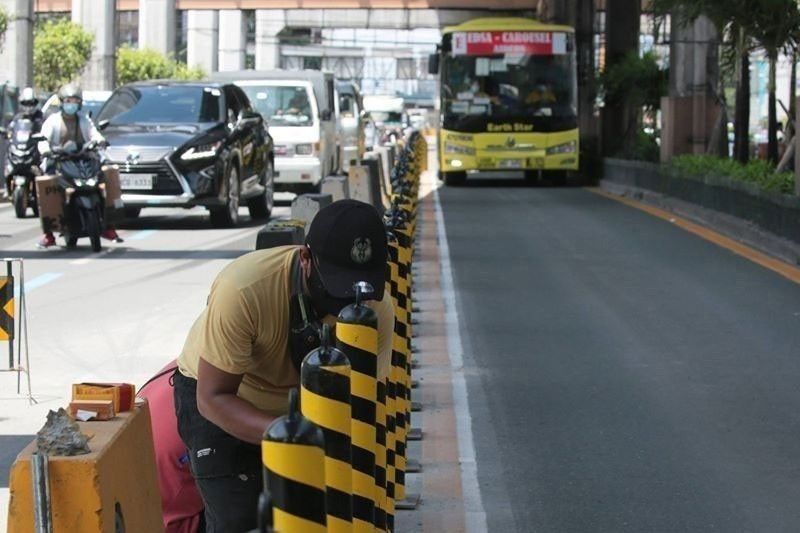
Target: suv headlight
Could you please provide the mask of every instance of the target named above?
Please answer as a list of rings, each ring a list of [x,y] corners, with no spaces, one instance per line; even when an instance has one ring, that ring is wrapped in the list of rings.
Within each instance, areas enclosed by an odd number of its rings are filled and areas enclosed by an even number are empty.
[[[218,150],[222,143],[222,141],[216,141],[218,142],[204,144],[191,147],[181,155],[181,159],[185,161],[204,159],[214,157],[217,155]]]
[[[445,153],[452,154],[457,154],[473,156],[475,155],[476,151],[474,147],[468,146],[459,145],[445,142],[444,149]]]
[[[546,153],[548,156],[551,155],[568,154],[575,153],[577,149],[577,141],[572,141],[546,148]]]

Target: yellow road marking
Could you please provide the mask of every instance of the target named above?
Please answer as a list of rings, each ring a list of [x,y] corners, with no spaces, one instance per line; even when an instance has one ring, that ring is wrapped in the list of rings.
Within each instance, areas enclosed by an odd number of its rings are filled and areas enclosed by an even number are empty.
[[[683,229],[732,252],[776,273],[800,285],[800,269],[780,260],[771,257],[750,247],[698,224],[691,222],[672,213],[631,199],[614,195],[595,187],[587,187],[586,189],[593,193],[624,204],[670,222]]]

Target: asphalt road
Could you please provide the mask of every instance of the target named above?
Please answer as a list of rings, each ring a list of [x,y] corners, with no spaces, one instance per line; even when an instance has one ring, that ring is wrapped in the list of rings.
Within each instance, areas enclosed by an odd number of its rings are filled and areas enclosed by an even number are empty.
[[[57,249],[40,250],[35,247],[40,234],[38,219],[16,219],[9,204],[0,204],[0,257],[19,257],[24,258],[29,317],[31,372],[33,393],[39,404],[30,406],[23,396],[16,395],[16,376],[0,372],[0,531],[5,531],[8,469],[19,450],[27,444],[44,422],[47,411],[68,404],[70,383],[84,381],[129,381],[139,386],[178,355],[190,326],[203,308],[211,282],[222,267],[235,257],[254,249],[256,233],[264,221],[250,221],[244,208],[240,212],[243,222],[240,227],[229,229],[212,229],[206,210],[144,209],[140,219],[121,226],[122,244],[104,242],[104,252],[93,254],[86,239],[82,239],[77,250],[67,251],[61,238]],[[6,343],[0,343],[0,369],[7,366]],[[275,217],[288,217],[289,207],[282,206],[275,209]]]
[[[484,182],[463,187],[440,189],[459,308],[479,480],[490,531],[602,532],[753,531],[800,531],[800,286],[664,221],[581,189],[529,188],[510,183]]]

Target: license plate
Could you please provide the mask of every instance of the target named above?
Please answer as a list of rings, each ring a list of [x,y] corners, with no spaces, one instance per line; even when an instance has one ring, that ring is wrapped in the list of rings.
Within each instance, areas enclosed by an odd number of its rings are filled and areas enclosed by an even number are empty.
[[[499,167],[509,169],[517,169],[522,168],[522,161],[518,159],[501,159],[499,162]]]
[[[153,180],[154,176],[150,174],[120,174],[120,185],[122,189],[129,190],[149,190],[153,188]]]

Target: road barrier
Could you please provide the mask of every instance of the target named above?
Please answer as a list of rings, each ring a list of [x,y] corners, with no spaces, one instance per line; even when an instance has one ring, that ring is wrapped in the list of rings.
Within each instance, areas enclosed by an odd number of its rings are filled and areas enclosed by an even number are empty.
[[[161,504],[157,479],[149,410],[146,403],[131,411],[119,414],[112,420],[100,422],[78,422],[81,432],[90,437],[89,443],[90,453],[76,456],[52,456],[48,457],[47,478],[43,482],[49,484],[50,522],[53,531],[92,533],[122,531],[163,532]],[[37,507],[33,487],[35,472],[33,457],[38,449],[35,439],[17,457],[11,469],[9,486],[11,496],[9,506],[8,533],[34,532],[34,519]]]
[[[330,345],[330,327],[324,324],[321,339],[321,346],[307,355],[303,361],[301,369],[301,411],[306,418],[320,427],[324,435],[327,526],[329,532],[338,533],[348,533],[352,531],[353,508],[352,503],[351,432],[351,416],[350,393],[351,371],[350,363],[344,353]]]
[[[259,531],[273,530],[290,533],[305,531],[353,532],[395,531],[395,509],[414,509],[420,497],[406,492],[406,475],[412,463],[407,456],[407,440],[420,430],[410,427],[412,373],[412,298],[414,242],[420,177],[428,152],[422,135],[412,134],[398,152],[390,174],[391,191],[383,217],[389,237],[386,290],[391,299],[395,314],[390,371],[387,378],[378,380],[378,319],[376,313],[361,302],[370,287],[364,283],[356,286],[356,302],[342,310],[337,320],[334,349],[323,330],[321,347],[307,354],[301,368],[300,414],[297,410],[297,392],[290,393],[290,414],[280,418],[267,429],[262,446],[265,474],[265,492],[259,502]],[[272,224],[286,228],[297,227],[292,220]],[[352,165],[350,175],[363,171],[364,166]]]
[[[8,346],[8,368],[1,368],[0,372],[17,373],[17,394],[21,393],[21,382],[22,374],[26,375],[27,397],[30,404],[37,403],[32,395],[30,369],[30,360],[28,344],[28,333],[27,308],[25,290],[25,272],[23,258],[5,258],[6,276],[0,276],[0,341],[6,341]],[[17,267],[17,276],[14,272],[15,263]]]
[[[301,414],[298,408],[297,390],[293,389],[289,394],[289,413],[276,420],[268,427],[262,442],[262,458],[265,470],[265,487],[272,502],[274,530],[281,532],[297,532],[324,533],[326,528],[325,467],[324,439],[321,429]]]
[[[376,482],[376,412],[377,390],[376,382],[378,363],[378,321],[376,313],[370,308],[361,303],[360,298],[369,287],[359,285],[356,290],[357,296],[356,303],[343,308],[338,318],[336,328],[336,346],[350,359],[351,369],[352,444],[353,490],[353,531],[373,531],[373,526],[381,521],[380,508],[376,500],[378,490]]]

